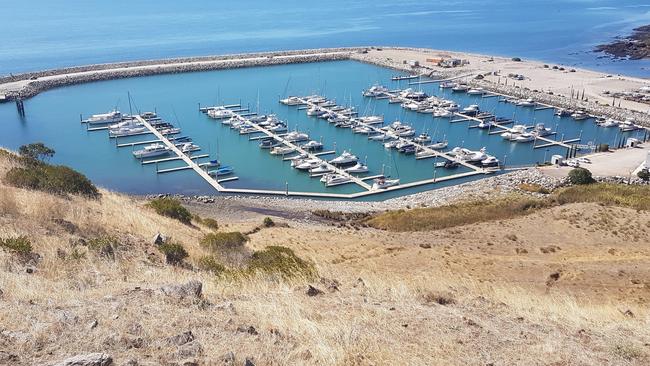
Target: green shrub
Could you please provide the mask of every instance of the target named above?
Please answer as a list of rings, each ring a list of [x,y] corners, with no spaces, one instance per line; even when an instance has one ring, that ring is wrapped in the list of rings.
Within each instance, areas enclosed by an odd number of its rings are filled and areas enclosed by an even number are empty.
[[[171,243],[164,243],[158,247],[161,252],[165,255],[166,261],[169,264],[174,265],[178,265],[182,263],[184,259],[188,257],[188,253],[181,244],[177,243],[169,242]]]
[[[227,270],[225,266],[218,261],[214,256],[204,256],[199,259],[197,264],[199,268],[205,271],[211,272],[216,275],[224,274]]]
[[[275,222],[269,217],[265,217],[263,221],[263,226],[267,228],[275,226]]]
[[[4,239],[0,239],[0,247],[9,251],[15,254],[24,255],[32,253],[32,245],[30,239],[25,236],[20,236],[18,237],[8,238]]]
[[[523,60],[519,57],[514,57],[510,59],[513,61],[516,62],[520,62]]]
[[[244,243],[248,241],[248,237],[240,232],[218,232],[216,233],[211,233],[207,234],[200,240],[200,244],[207,249],[216,252],[225,252],[243,247]]]
[[[649,181],[650,179],[650,172],[647,168],[640,170],[637,174],[637,176],[644,181]]]
[[[578,167],[571,170],[568,175],[570,183],[576,185],[580,185],[591,184],[595,182],[590,171],[587,169]]]
[[[269,246],[263,250],[253,253],[248,269],[252,273],[262,272],[268,274],[277,274],[284,278],[288,278],[298,276],[314,276],[316,273],[315,268],[309,263],[295,255],[291,249],[280,246]]]
[[[168,197],[161,198],[157,198],[149,202],[147,205],[152,208],[160,215],[172,218],[177,220],[187,225],[191,225],[192,215],[185,207],[181,205],[180,201],[176,199]]]
[[[205,218],[202,220],[202,224],[209,228],[213,230],[218,230],[219,226],[217,221],[215,219],[209,218]]]
[[[100,193],[90,180],[82,174],[66,166],[54,166],[39,162],[33,164],[29,164],[24,167],[15,167],[9,170],[5,177],[5,181],[9,184],[16,187],[30,189],[38,190],[60,195],[69,194],[75,194],[84,196],[90,198],[100,198]]]
[[[104,237],[99,237],[88,240],[87,244],[89,249],[102,257],[114,259],[115,255],[115,252],[118,248],[119,244],[118,240],[114,237],[110,236],[102,236]]]

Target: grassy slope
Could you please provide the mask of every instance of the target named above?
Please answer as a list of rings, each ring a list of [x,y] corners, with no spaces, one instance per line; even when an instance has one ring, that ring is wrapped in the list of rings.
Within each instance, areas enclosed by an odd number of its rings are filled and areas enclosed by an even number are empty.
[[[536,283],[515,282],[520,273],[504,264],[499,273],[486,271],[493,267],[481,261],[505,259],[510,263],[562,263],[560,257],[545,260],[541,254],[512,258],[511,243],[504,243],[504,232],[519,232],[517,246],[526,247],[526,232],[532,234],[545,218],[537,213],[523,219],[503,221],[501,230],[489,232],[477,226],[437,234],[391,234],[368,229],[357,231],[312,224],[290,223],[292,227],[265,229],[251,236],[250,247],[260,249],[268,245],[286,245],[315,263],[322,277],[339,281],[339,290],[313,298],[305,295],[306,281],[298,279],[290,282],[258,278],[237,282],[214,279],[210,274],[166,266],[149,240],[158,230],[171,235],[186,247],[192,260],[206,254],[197,241],[208,228],[192,228],[153,213],[140,201],[104,190],[100,202],[74,198],[66,199],[0,185],[0,236],[29,235],[42,260],[31,275],[11,255],[0,251],[0,342],[2,350],[19,357],[11,363],[28,365],[55,361],[77,353],[104,351],[114,356],[117,365],[134,358],[144,365],[182,361],[178,347],[165,344],[165,338],[191,329],[204,350],[194,357],[205,364],[232,351],[240,364],[245,357],[253,357],[257,364],[540,364],[646,364],[648,351],[643,343],[649,343],[647,310],[631,301],[612,303],[595,296],[586,301],[574,291],[556,291],[553,286],[540,293]],[[82,258],[70,258],[73,240],[107,234],[118,236],[123,245],[114,262],[89,252]],[[196,278],[205,284],[205,303],[176,302],[148,289]],[[604,259],[589,261],[577,246],[566,245],[565,263],[581,260],[593,266]],[[552,212],[558,219],[589,226],[578,214],[589,208],[585,206],[565,212]],[[227,230],[248,231],[262,219],[253,222],[226,221]],[[51,219],[65,219],[78,227],[74,234],[66,231]],[[496,243],[489,252],[464,255],[489,241]],[[647,252],[637,251],[635,265],[647,262]],[[427,252],[416,245],[424,241],[434,246]],[[439,298],[453,298],[454,304],[439,305]],[[614,211],[610,215],[624,217],[634,212]],[[636,317],[623,316],[622,309],[631,309]],[[324,290],[329,280],[312,282]],[[10,163],[0,162],[0,177]],[[237,330],[253,326],[258,334]],[[621,260],[633,261],[633,256],[620,256]],[[93,319],[99,322],[95,328],[88,326]],[[486,268],[485,277],[474,271]],[[565,233],[579,230],[571,226]],[[66,251],[65,260],[57,252]]]

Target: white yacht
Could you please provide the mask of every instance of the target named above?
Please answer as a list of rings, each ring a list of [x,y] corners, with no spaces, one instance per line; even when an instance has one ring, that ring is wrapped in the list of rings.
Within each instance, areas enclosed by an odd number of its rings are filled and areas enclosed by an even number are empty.
[[[310,107],[307,111],[307,115],[309,116],[313,116],[315,117],[320,116],[326,113],[326,112],[319,107],[317,106],[312,106],[314,107]]]
[[[456,85],[452,87],[452,91],[455,92],[465,92],[469,90],[469,88],[467,85],[463,84],[456,84]]]
[[[423,133],[422,133],[417,137],[412,140],[415,142],[421,144],[425,144],[431,142],[431,138],[429,134],[425,132]]]
[[[589,118],[589,115],[586,113],[582,111],[578,111],[570,115],[575,120],[584,120]]]
[[[448,147],[448,141],[440,141],[433,144],[427,146],[427,148],[435,150],[440,150],[444,149]]]
[[[521,100],[515,104],[522,107],[534,107],[537,105],[535,101],[531,98],[527,98],[529,99]]]
[[[369,170],[367,166],[359,162],[358,161],[355,165],[344,170],[345,172],[350,173],[360,174],[361,173],[367,173]]]
[[[485,94],[485,90],[483,88],[477,87],[479,88],[473,88],[468,90],[467,93],[469,95],[481,95]]]
[[[383,86],[379,85],[375,85],[364,91],[363,90],[362,95],[365,97],[375,97],[380,96],[390,91],[389,90],[389,89]]]
[[[232,116],[233,112],[223,107],[217,107],[213,109],[209,109],[207,113],[210,118],[217,119],[224,119]]]
[[[397,146],[401,143],[400,140],[392,140],[385,143],[384,142],[384,147],[387,149],[397,148]]]
[[[479,111],[479,106],[474,104],[475,105],[471,105],[465,108],[463,108],[462,113],[471,116],[476,115]]]
[[[534,134],[525,132],[514,137],[512,140],[516,142],[521,142],[523,143],[530,142],[534,141],[536,137]]]
[[[451,81],[445,81],[439,84],[439,88],[444,89],[449,89],[454,87],[455,85],[456,87],[456,83],[455,83]]]
[[[610,118],[599,124],[600,127],[608,128],[613,127],[618,127],[620,123],[619,122],[615,120]]]
[[[285,140],[291,142],[296,142],[309,140],[309,135],[305,133],[303,133],[296,131],[291,131],[293,132],[289,132],[284,138]]]
[[[296,169],[301,170],[310,170],[315,168],[319,166],[322,162],[322,160],[317,158],[310,158],[312,159],[308,159],[304,160],[295,166]]]
[[[319,175],[327,173],[331,173],[333,171],[327,163],[323,162],[321,162],[321,164],[316,167],[309,170],[309,173],[313,175]]]
[[[373,181],[372,189],[375,190],[381,189],[385,189],[389,187],[398,185],[401,181],[398,179],[388,179],[381,177],[383,178],[378,178]]]
[[[349,152],[348,151],[344,151],[341,155],[331,160],[330,159],[330,164],[338,165],[342,165],[355,163],[358,161],[358,157],[357,157]]]
[[[493,125],[493,121],[491,120],[482,120],[477,126],[477,128],[482,129],[489,129]]]
[[[107,113],[101,114],[96,114],[92,115],[83,122],[90,124],[103,124],[119,122],[122,120],[123,116],[121,112],[117,110],[114,110]]]
[[[283,155],[291,153],[295,151],[295,149],[291,147],[285,146],[279,146],[271,149],[270,152],[271,155]]]
[[[514,125],[513,127],[509,129],[505,132],[500,135],[503,138],[508,140],[512,140],[519,135],[526,132],[526,126],[524,125]]]
[[[388,133],[381,133],[379,134],[373,135],[368,137],[369,140],[376,141],[383,141],[392,140],[394,137]]]
[[[383,116],[363,116],[365,117],[360,117],[359,120],[363,123],[368,125],[379,124],[383,123],[384,119]]]
[[[453,117],[453,112],[449,110],[442,108],[438,108],[434,110],[433,115],[434,117],[441,118],[449,118]]]
[[[290,106],[294,106],[302,104],[301,99],[295,96],[290,96],[288,97],[280,100],[280,103]]]
[[[146,127],[139,125],[134,124],[132,125],[128,125],[113,129],[109,129],[109,137],[117,137],[130,136],[142,134],[148,131]]]
[[[200,150],[200,147],[197,145],[190,142],[187,142],[180,145],[179,148],[182,153],[187,153]]]
[[[311,151],[322,150],[324,146],[322,143],[314,140],[312,140],[301,146],[304,149],[308,151]]]
[[[134,157],[140,159],[168,155],[170,151],[168,147],[161,143],[156,143],[145,146],[143,149],[134,151],[132,153]]]
[[[363,134],[369,134],[374,131],[373,130],[373,129],[367,126],[357,126],[352,129],[354,133]]]
[[[496,157],[492,156],[488,156],[487,158],[481,161],[481,165],[485,167],[492,167],[497,166],[499,165],[499,161]]]
[[[349,183],[353,180],[349,177],[344,175],[333,173],[325,175],[321,178],[321,182],[325,183],[325,187],[330,187]]]
[[[621,132],[628,132],[637,130],[637,129],[641,128],[640,126],[636,125],[633,121],[629,120],[625,120],[619,124],[619,128]]]
[[[545,127],[544,123],[537,123],[532,133],[537,136],[542,136],[540,137],[547,136],[553,134],[551,128],[549,128]]]

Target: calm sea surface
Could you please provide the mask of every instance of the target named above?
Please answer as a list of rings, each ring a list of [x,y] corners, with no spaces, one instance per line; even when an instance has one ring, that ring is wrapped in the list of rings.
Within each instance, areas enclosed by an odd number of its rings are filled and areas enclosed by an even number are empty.
[[[282,0],[272,1],[194,1],[146,0],[134,1],[38,0],[20,1],[0,0],[0,74],[91,63],[266,50],[365,45],[399,45],[470,51],[496,55],[517,56],[645,77],[650,76],[650,63],[646,61],[614,61],[599,58],[591,51],[595,45],[626,34],[636,26],[650,23],[650,5],[647,0],[500,0],[400,1],[374,0],[345,1],[341,0],[315,1]]]
[[[590,52],[593,46],[650,21],[650,6],[642,1],[400,1],[275,1],[222,2],[130,1],[92,2],[77,0],[58,2],[39,0],[17,2],[1,0],[0,74],[101,62],[252,51],[375,44],[431,47],[524,57],[648,77],[648,62],[610,61]],[[532,144],[514,144],[468,126],[402,110],[399,106],[360,97],[361,90],[375,83],[406,87],[389,81],[393,71],[352,61],[332,62],[156,76],[90,83],[48,91],[26,101],[26,118],[19,117],[13,104],[0,104],[0,145],[15,149],[26,142],[43,141],[57,151],[54,162],[71,165],[104,187],[131,193],[175,192],[189,194],[209,194],[215,192],[192,171],[156,175],[154,166],[142,166],[132,157],[130,148],[117,148],[104,131],[87,133],[78,116],[105,112],[115,107],[128,113],[127,91],[133,95],[133,110],[156,110],[160,116],[179,127],[214,158],[234,167],[239,180],[225,184],[229,187],[275,189],[310,191],[355,192],[360,188],[350,185],[327,189],[316,179],[311,179],[219,123],[198,112],[198,104],[242,103],[266,113],[273,112],[296,128],[324,142],[327,149],[350,150],[367,162],[373,175],[385,170],[405,183],[433,177],[433,162],[386,151],[381,144],[305,115],[304,111],[278,104],[278,97],[286,95],[320,94],[357,107],[362,114],[382,114],[387,122],[399,119],[442,139],[449,139],[450,147],[487,148],[488,152],[511,165],[530,164],[565,150],[558,148],[532,150]],[[529,124],[543,122],[566,138],[583,137],[582,143],[614,143],[622,138],[618,129],[597,129],[592,122],[554,118],[552,110],[535,111],[485,98],[456,94],[448,96],[462,105],[479,104],[482,109]],[[442,94],[437,85],[429,84],[423,89],[431,94]],[[150,139],[145,136],[121,139],[120,143]],[[452,172],[436,171],[437,177],[464,171],[462,167]],[[180,163],[166,163],[165,167],[175,167]]]

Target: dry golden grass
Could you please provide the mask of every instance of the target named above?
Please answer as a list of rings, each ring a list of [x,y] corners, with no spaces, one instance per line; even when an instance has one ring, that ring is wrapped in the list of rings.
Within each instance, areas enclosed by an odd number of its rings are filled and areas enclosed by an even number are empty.
[[[649,261],[642,235],[619,246],[617,256],[606,253],[619,240],[616,236],[587,231],[604,219],[612,225],[647,222],[648,214],[632,219],[634,211],[586,206],[551,209],[515,219],[502,219],[487,229],[478,225],[449,228],[432,233],[391,233],[370,229],[352,230],[313,223],[292,222],[289,227],[278,225],[250,234],[249,248],[259,250],[271,245],[285,245],[314,264],[320,278],[286,278],[264,275],[218,278],[207,272],[165,265],[162,256],[150,242],[156,232],[169,234],[187,249],[192,263],[209,253],[198,242],[212,228],[192,227],[156,214],[140,200],[107,191],[96,201],[73,197],[66,199],[0,185],[0,237],[29,235],[41,263],[25,266],[0,249],[0,363],[27,365],[56,362],[74,354],[102,351],[111,354],[118,366],[133,358],[141,364],[171,364],[190,359],[203,364],[222,364],[221,359],[231,351],[239,365],[249,356],[259,365],[315,364],[324,365],[496,364],[647,365],[650,339],[647,303],[632,301],[646,292],[640,283],[626,303],[615,294],[626,287],[617,287],[619,275],[599,278],[593,274],[625,264],[626,275],[642,277]],[[164,296],[156,289],[165,284],[181,283],[197,279],[205,285],[203,301],[180,301]],[[116,236],[121,244],[113,261],[74,243],[79,239],[104,235]],[[195,356],[179,355],[180,347],[167,345],[166,338],[190,330],[203,349]],[[246,221],[217,216],[223,231],[250,231],[263,220]],[[587,249],[573,237],[603,237],[602,242]],[[547,274],[559,268],[563,273],[556,285],[545,286]],[[557,253],[544,254],[536,250],[540,242],[561,247]],[[313,284],[325,293],[314,298],[306,295],[307,284]],[[529,250],[527,255],[514,254],[514,245]],[[76,227],[72,230],[52,220],[66,220]],[[15,354],[19,359],[6,362],[6,354]],[[430,249],[419,248],[419,243],[430,243]],[[548,231],[532,230],[544,225]],[[515,240],[504,239],[514,233]]]

